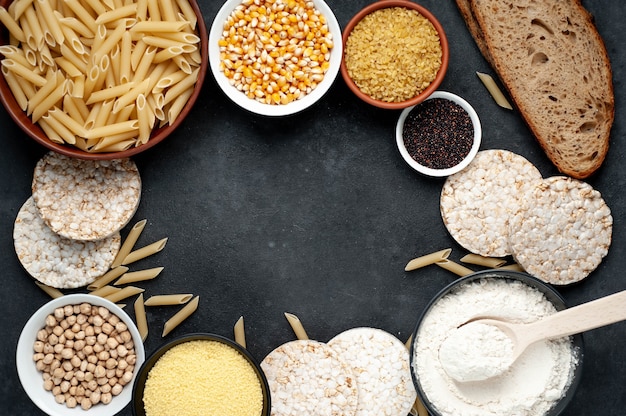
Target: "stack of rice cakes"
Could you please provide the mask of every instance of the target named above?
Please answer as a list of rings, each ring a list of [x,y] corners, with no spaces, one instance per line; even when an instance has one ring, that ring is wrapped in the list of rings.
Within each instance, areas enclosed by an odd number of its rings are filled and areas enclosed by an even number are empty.
[[[141,192],[141,179],[136,164],[129,159],[102,161],[75,159],[50,151],[40,159],[35,167],[32,185],[32,195],[24,204],[18,213],[14,227],[14,245],[18,258],[27,272],[42,284],[61,289],[76,288],[88,285],[108,271],[118,252],[121,244],[120,231],[134,215],[139,204]]]
[[[596,269],[608,252],[611,241],[613,221],[610,210],[598,191],[585,182],[563,176],[543,178],[535,166],[523,157],[509,151],[496,149],[481,151],[466,169],[447,178],[441,193],[440,208],[443,221],[451,236],[462,246],[470,252],[488,257],[502,257],[511,255],[520,266],[530,274],[550,284],[565,285],[580,281]]]
[[[396,337],[382,330],[374,328],[354,328],[337,335],[327,343],[311,340],[296,340],[281,345],[266,356],[261,365],[269,383],[272,400],[272,416],[296,416],[308,415],[331,416],[394,416],[408,414],[414,404],[417,394],[411,380],[408,350]]]

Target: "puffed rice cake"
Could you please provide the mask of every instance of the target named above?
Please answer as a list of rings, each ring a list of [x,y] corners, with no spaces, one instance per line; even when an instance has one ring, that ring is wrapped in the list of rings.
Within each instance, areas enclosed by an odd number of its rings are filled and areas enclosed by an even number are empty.
[[[353,373],[350,366],[340,359],[337,353],[325,343],[311,340],[296,340],[281,345],[268,354],[260,364],[267,378],[270,389],[272,401],[271,416],[351,416],[356,414],[358,399],[358,391]]]
[[[563,176],[547,178],[526,192],[523,198],[523,206],[510,220],[510,241],[514,259],[530,274],[548,283],[556,285],[565,285],[577,282],[583,279],[596,269],[607,254],[611,243],[613,219],[609,208],[599,192],[586,182]]]
[[[356,378],[359,399],[356,416],[390,416],[405,415],[409,413],[415,401],[417,394],[411,378],[409,352],[403,343],[392,334],[377,328],[360,327],[347,330],[337,335],[329,341],[328,345],[336,351],[344,362],[351,366]]]
[[[479,151],[475,158],[465,170],[449,176],[445,181],[440,198],[440,210],[443,221],[450,235],[463,247],[473,253],[488,257],[503,257],[511,254],[508,239],[508,223],[510,216],[518,210],[520,202],[520,196],[542,179],[541,173],[533,164],[523,157],[510,151],[498,149]]]
[[[86,286],[108,271],[118,252],[121,244],[121,237],[119,233],[98,241],[76,241],[62,237],[50,230],[41,218],[32,196],[22,206],[15,220],[13,234],[15,251],[21,263],[27,272],[38,281],[46,285],[61,289],[74,288]]]
[[[33,197],[42,218],[52,231],[64,237],[75,240],[93,241],[108,237],[121,230],[130,220],[138,208],[141,192],[141,179],[136,165],[131,159],[121,159],[105,161],[87,160],[72,158],[50,151],[40,159],[35,168],[32,185]]]

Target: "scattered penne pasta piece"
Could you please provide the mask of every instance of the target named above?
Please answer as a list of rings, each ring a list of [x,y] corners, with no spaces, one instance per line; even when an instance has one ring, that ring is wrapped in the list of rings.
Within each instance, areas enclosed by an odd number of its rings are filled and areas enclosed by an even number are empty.
[[[497,268],[502,266],[506,264],[506,260],[498,258],[490,257],[485,257],[474,253],[470,253],[461,258],[460,261],[465,263],[477,265],[486,267],[491,268]]]
[[[127,286],[116,291],[105,296],[104,297],[112,302],[116,302],[141,293],[144,292],[144,289],[137,287],[131,286]]]
[[[92,295],[103,297],[105,297],[109,295],[117,292],[121,290],[121,288],[119,288],[112,286],[108,285],[105,285],[89,293]]]
[[[191,300],[193,296],[192,294],[168,294],[166,295],[154,295],[147,299],[144,303],[145,306],[158,306],[179,305],[184,304]]]
[[[64,296],[63,295],[63,294],[59,289],[51,287],[40,282],[36,281],[35,284],[52,298],[56,298]]]
[[[87,290],[94,291],[101,288],[106,285],[107,285],[125,273],[130,269],[125,266],[118,266],[111,269],[106,273],[102,276],[87,286]]]
[[[308,340],[309,338],[300,320],[296,315],[289,313],[284,313],[285,316],[296,336],[297,340]]]
[[[439,261],[446,260],[451,253],[452,249],[448,248],[443,250],[442,250],[425,255],[416,258],[408,262],[404,270],[406,271],[410,271],[430,265],[435,263]]]
[[[466,267],[448,259],[440,261],[434,263],[437,265],[460,276],[465,276],[474,273],[474,271]]]
[[[512,110],[513,108],[493,79],[489,74],[482,73],[480,72],[476,72],[477,75],[489,92],[496,103],[500,106],[507,109]]]
[[[123,265],[127,265],[135,262],[159,252],[164,248],[167,242],[167,238],[163,238],[163,239],[141,248],[131,252],[125,257],[121,264]]]
[[[156,278],[160,274],[164,267],[157,267],[153,268],[124,273],[114,284],[116,286],[143,281],[150,280]]]
[[[234,334],[235,342],[236,342],[244,348],[246,348],[246,340],[245,336],[244,319],[242,315],[237,321],[234,326]]]
[[[144,293],[140,293],[134,303],[134,308],[136,324],[139,331],[141,337],[143,342],[147,339],[148,331],[148,326],[146,313],[144,305],[143,294]]]
[[[199,303],[199,296],[197,296],[189,302],[179,311],[169,319],[165,322],[162,334],[162,337],[164,337],[168,334],[185,320],[192,314],[196,311]]]
[[[509,270],[524,272],[525,271],[523,267],[517,263],[515,263],[508,265],[504,265],[500,267],[498,269]]]

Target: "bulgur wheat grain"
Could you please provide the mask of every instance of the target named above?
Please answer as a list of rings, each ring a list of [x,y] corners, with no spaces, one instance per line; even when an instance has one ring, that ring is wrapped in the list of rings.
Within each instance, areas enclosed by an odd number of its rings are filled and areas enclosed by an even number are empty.
[[[390,7],[377,10],[364,17],[352,30],[346,42],[345,53],[346,68],[350,77],[362,92],[375,99],[387,102],[400,102],[405,101],[419,94],[433,82],[442,64],[442,50],[439,35],[431,22],[417,11],[401,7]]]

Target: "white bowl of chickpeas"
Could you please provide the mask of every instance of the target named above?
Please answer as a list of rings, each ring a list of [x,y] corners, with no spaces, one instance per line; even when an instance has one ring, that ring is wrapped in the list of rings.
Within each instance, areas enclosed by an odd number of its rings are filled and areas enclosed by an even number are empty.
[[[266,116],[285,116],[299,112],[309,107],[321,99],[335,81],[340,69],[343,51],[340,27],[330,7],[322,0],[291,0],[287,2],[278,2],[263,0],[227,0],[218,12],[210,29],[208,46],[210,68],[218,84],[229,99],[250,112]]]
[[[132,320],[120,307],[105,299],[90,294],[71,294],[51,300],[35,312],[24,326],[17,345],[16,362],[18,374],[23,388],[36,406],[50,416],[84,415],[87,409],[90,416],[103,416],[117,414],[130,402],[132,395],[132,385],[139,369],[145,358],[143,343],[138,330]]]

